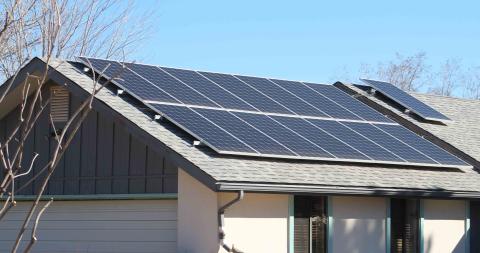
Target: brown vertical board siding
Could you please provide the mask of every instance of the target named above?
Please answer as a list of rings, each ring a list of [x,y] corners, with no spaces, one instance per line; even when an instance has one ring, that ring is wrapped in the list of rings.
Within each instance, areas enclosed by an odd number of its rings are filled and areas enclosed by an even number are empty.
[[[11,111],[5,118],[5,126],[6,128],[5,137],[8,138],[20,122],[19,120],[20,112],[20,108],[18,107]],[[22,166],[27,168],[20,169],[17,173],[22,173],[23,171],[28,170],[28,166],[25,163],[33,151],[33,149],[26,140],[23,150],[22,161]],[[21,129],[20,129],[15,136],[9,143],[8,147],[10,154],[10,159],[12,159],[16,152],[19,145],[20,133]],[[15,188],[17,189],[26,183],[25,176],[15,179]]]
[[[91,111],[83,123],[82,128],[81,163],[81,169],[80,176],[81,174],[80,187],[80,194],[95,194],[95,177],[96,163],[97,155],[96,157],[97,141],[97,112]]]
[[[115,124],[114,131],[113,161],[113,175],[112,190],[114,194],[123,194],[128,193],[128,187],[129,183],[128,181],[129,169],[130,159],[129,161],[130,153],[130,135],[124,128],[124,127],[118,124]]]
[[[146,145],[134,138],[131,138],[130,149],[129,183],[129,193],[145,193],[145,175],[146,169],[147,149]]]
[[[14,130],[19,122],[19,115],[20,111],[18,107],[16,109],[9,113],[6,117],[6,138],[8,138]],[[14,137],[10,142],[8,148],[9,148],[10,158],[13,158],[15,152],[16,152],[18,145],[18,140],[19,136],[18,131],[17,133]]]
[[[81,157],[81,134],[82,132],[80,128],[76,134],[70,145],[65,153],[65,170],[64,177],[65,175],[64,186],[64,194],[71,195],[79,194],[80,173]],[[70,115],[72,115],[78,108],[81,104],[81,101],[77,98],[71,95],[70,104]]]
[[[57,195],[96,194],[157,193],[177,193],[177,168],[166,150],[157,150],[150,147],[131,134],[129,129],[120,120],[112,118],[109,114],[92,111],[77,133],[53,175],[45,193]],[[50,108],[48,106],[41,115],[26,142],[23,160],[23,170],[27,169],[35,151],[39,154],[31,174],[20,179],[17,183],[17,188],[40,171],[49,161],[55,147],[55,141],[49,119]],[[0,120],[0,140],[5,140],[8,131],[17,125],[19,109],[17,108]],[[46,174],[45,172],[18,194],[22,195],[36,194]],[[71,96],[70,103],[70,112],[73,113],[83,101],[75,96]],[[48,92],[44,94],[44,98],[49,96]],[[14,150],[14,143],[9,150]]]
[[[5,140],[5,121],[2,119],[0,119],[0,141],[3,145],[3,141]]]
[[[96,181],[95,194],[110,194],[112,189],[112,178],[111,180],[112,172],[113,148],[114,143],[113,139],[114,131],[114,126],[113,121],[109,118],[99,113],[98,121],[97,134],[97,165],[96,174],[97,178]]]
[[[27,137],[24,144],[24,153],[22,161],[22,167],[23,165],[21,172],[27,172],[30,167],[30,165],[34,156],[33,154],[35,150],[35,144],[34,140],[35,136],[34,137],[34,132],[31,132]],[[17,188],[18,188],[24,185],[27,181],[33,177],[33,173],[30,173],[26,175],[19,178],[19,180],[17,184]],[[33,185],[29,184],[21,191],[17,194],[24,195],[29,195],[33,194]]]
[[[149,148],[148,151],[147,169],[146,188],[146,193],[158,193],[163,192],[163,183],[164,157],[164,152],[158,153],[153,150],[154,149]]]
[[[63,194],[64,179],[65,165],[65,161],[64,157],[62,157],[57,165],[54,169],[54,171],[49,182],[48,193],[48,194],[53,195],[59,195]],[[57,147],[57,143],[56,138],[52,136],[50,139],[51,142],[50,147],[50,159],[54,157],[53,156]],[[60,130],[62,126],[55,126],[55,127],[58,131],[62,131]],[[53,133],[53,128],[52,131]]]
[[[49,120],[49,110],[44,110],[38,119],[34,131],[35,132],[34,141],[35,150],[39,155],[36,161],[34,168],[34,175],[37,175],[44,166],[49,162],[50,154],[50,140],[51,136]],[[34,181],[34,194],[38,193],[39,188],[40,188],[46,173],[44,172]]]
[[[163,181],[164,179],[163,188],[163,192],[166,193],[177,193],[178,191],[178,171],[177,167],[170,158],[169,160],[167,155],[164,162],[165,166],[164,167],[164,174]]]

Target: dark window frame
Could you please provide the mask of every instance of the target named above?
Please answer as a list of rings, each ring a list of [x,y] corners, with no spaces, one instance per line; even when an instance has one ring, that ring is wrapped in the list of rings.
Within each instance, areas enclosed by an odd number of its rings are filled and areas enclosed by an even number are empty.
[[[390,253],[416,253],[420,252],[420,200],[416,199],[412,199],[392,198],[390,201]]]
[[[294,197],[294,251],[297,253],[327,253],[328,231],[328,202],[327,197],[321,196],[307,196],[299,195]]]

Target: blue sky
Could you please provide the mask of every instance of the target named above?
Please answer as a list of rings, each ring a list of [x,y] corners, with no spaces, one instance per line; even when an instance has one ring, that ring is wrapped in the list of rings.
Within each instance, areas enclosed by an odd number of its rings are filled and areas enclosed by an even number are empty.
[[[338,79],[358,79],[360,64],[375,64],[393,59],[396,52],[405,55],[411,55],[423,50],[427,54],[428,64],[436,67],[449,58],[461,59],[462,64],[469,66],[480,66],[480,1],[304,1],[272,1],[268,0],[216,1],[149,0],[141,2],[141,8],[147,9],[156,8],[155,23],[155,31],[139,50],[132,57],[135,61],[173,67],[179,67],[203,70],[328,83]]]

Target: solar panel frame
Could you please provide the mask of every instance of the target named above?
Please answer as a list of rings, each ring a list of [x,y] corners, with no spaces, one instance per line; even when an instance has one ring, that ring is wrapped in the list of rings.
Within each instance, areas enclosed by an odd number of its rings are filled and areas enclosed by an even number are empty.
[[[400,162],[405,160],[388,149],[382,146],[370,139],[364,136],[352,129],[345,124],[337,121],[315,120],[311,119],[307,121],[312,123],[316,126],[333,135],[337,138],[347,143],[358,150],[361,149],[363,154],[367,155],[369,157],[373,160],[394,161]],[[398,126],[396,125],[388,125],[389,126]]]
[[[351,146],[343,141],[337,138],[331,134],[316,126],[310,122],[304,119],[295,117],[282,117],[278,116],[273,118],[277,121],[291,129],[295,129],[297,133],[309,139],[336,157],[342,156],[343,159],[362,160],[367,161],[371,161],[371,159],[360,151]],[[323,144],[328,144],[324,146]]]
[[[195,138],[211,148],[216,152],[220,154],[236,154],[255,153],[259,152],[252,147],[238,139],[214,123],[205,118],[200,114],[194,110],[188,107],[184,106],[166,105],[158,104],[154,104],[153,107],[155,111],[161,113],[162,116],[166,118],[177,126],[191,135]],[[206,121],[210,128],[205,132],[208,134],[216,132],[216,134],[229,135],[239,143],[242,143],[244,147],[242,151],[240,148],[227,150],[225,149],[218,149],[219,145],[216,145],[204,136],[202,138],[202,134],[194,131],[191,131],[187,124],[181,122],[184,120],[173,116],[174,113],[170,113],[168,108],[174,109],[174,110],[179,108],[188,110],[189,114],[194,116],[195,118],[191,124],[197,124],[197,121],[203,121],[204,125]],[[226,142],[223,137],[221,142]],[[182,116],[187,116],[184,112]],[[199,129],[195,128],[197,130]]]
[[[272,118],[267,115],[256,114],[248,113],[240,113],[238,112],[233,114],[242,119],[267,134],[281,143],[297,154],[301,156],[307,157],[312,156],[319,157],[334,158],[334,156],[321,147],[310,141],[303,136],[300,135],[295,131],[289,128]]]
[[[130,63],[126,63],[127,68],[150,82],[154,86],[167,92],[171,96],[175,98],[182,103],[192,105],[216,107],[220,107],[219,105],[206,96],[177,78],[173,76],[159,67],[155,66],[134,64]],[[138,73],[142,71],[142,74]]]
[[[385,148],[389,150],[402,158],[407,161],[413,163],[419,163],[432,164],[439,165],[439,163],[422,153],[413,148],[395,137],[390,135],[379,128],[372,124],[366,123],[350,122],[352,123],[345,123],[345,125]]]
[[[218,104],[223,108],[243,110],[252,111],[258,111],[258,109],[249,104],[240,98],[236,96],[227,90],[203,76],[196,71],[190,70],[177,69],[164,67],[160,67],[161,69],[185,83],[188,83],[190,87],[207,96],[211,100]]]
[[[291,114],[295,115],[295,113],[291,111],[287,108],[263,94],[239,79],[232,75],[217,73],[198,71],[198,73],[227,90],[231,93],[245,101],[260,111],[265,112],[285,114]]]
[[[255,153],[245,152],[235,152],[216,149],[215,147],[211,145],[209,141],[204,139],[200,136],[194,134],[187,128],[181,125],[177,125],[198,140],[205,144],[220,154],[229,155],[245,155],[253,157],[272,158],[277,158],[298,160],[302,160],[342,162],[362,163],[375,164],[403,165],[406,166],[430,167],[445,168],[456,168],[471,167],[466,164],[464,166],[460,165],[452,165],[446,164],[405,161],[374,160],[362,159],[348,158],[344,158],[336,156],[332,158],[325,157],[311,156],[287,155],[281,155],[260,153],[252,147],[252,149],[256,151]],[[287,118],[298,119],[303,120],[300,118],[295,117],[277,116],[267,116],[272,118],[281,123],[283,123],[277,119],[280,118]],[[159,109],[155,109],[158,113],[168,119],[171,118],[166,114]],[[191,108],[185,105],[159,105],[162,106],[167,106],[180,107]],[[202,108],[202,110],[212,110],[221,111],[228,112],[221,109],[206,109]],[[351,123],[363,124],[367,125],[371,123],[363,123],[353,122]],[[320,131],[325,131],[320,129],[316,128]],[[342,122],[343,125],[347,122]]]
[[[363,119],[342,106],[336,103],[327,97],[320,93],[314,92],[301,82],[283,80],[275,79],[268,79],[272,82],[276,84],[279,88],[284,89],[298,97],[300,97],[308,103],[322,111],[330,117],[335,118],[347,119],[358,120],[363,120]],[[323,106],[329,106],[328,110],[324,109],[320,109],[320,105]]]
[[[433,121],[437,121],[445,123],[452,121],[452,120],[443,114],[439,112],[430,106],[417,99],[406,92],[398,88],[390,83],[381,81],[365,79],[359,79],[363,82],[370,86],[375,90],[399,104],[425,120]]]
[[[445,163],[456,164],[460,165],[464,163],[463,161],[454,155],[448,152],[431,142],[424,139],[416,134],[410,130],[400,125],[376,125],[376,127],[381,129],[385,132],[394,137],[432,159],[433,160],[439,163]]]
[[[384,115],[374,109],[355,99],[354,99],[346,93],[338,88],[332,85],[324,85],[313,83],[305,82],[301,82],[303,84],[314,92],[318,93],[331,100],[343,107],[364,120],[364,121],[393,123],[393,121]]]
[[[233,75],[237,78],[248,85],[252,87],[261,93],[275,101],[291,111],[295,114],[304,116],[327,117],[332,117],[325,112],[300,98],[294,94],[282,88],[278,87],[278,85],[268,79],[264,78],[246,76],[238,75]]]
[[[152,84],[141,76],[127,68],[121,69],[121,63],[116,61],[110,61],[99,59],[90,59],[88,60],[81,57],[78,58],[88,66],[92,65],[94,71],[98,73],[102,73],[103,71],[103,75],[106,79],[117,78],[110,81],[113,82],[112,83],[124,90],[128,92],[129,94],[143,102],[148,100],[149,96],[153,94],[161,94],[164,100],[170,103],[174,103],[176,102],[181,103],[179,100],[172,96],[167,92],[160,88]],[[121,72],[122,76],[126,74],[135,79],[136,79],[136,85],[144,83],[149,83],[144,87],[145,89],[149,88],[149,91],[145,97],[141,95],[144,90],[139,94],[139,92],[133,92],[123,78],[119,78],[112,76],[115,75],[120,74]],[[104,62],[108,64],[108,68],[104,69],[107,66],[98,66],[97,61]]]
[[[281,158],[307,160],[313,160],[343,162],[353,162],[377,164],[405,165],[412,166],[428,167],[449,168],[453,168],[472,167],[466,163],[462,159],[463,165],[437,164],[410,162],[382,161],[378,160],[353,159],[347,158],[341,158],[337,157],[333,158],[301,156],[295,155],[282,155],[262,154],[253,149],[256,152],[241,152],[220,150],[188,129],[175,122],[172,120],[173,123],[181,128],[193,137],[198,139],[216,152],[220,154],[241,155],[245,155],[257,157],[276,158]],[[155,108],[155,104],[148,103],[144,100],[128,89],[126,89],[115,81],[111,82],[121,88],[126,90],[131,95],[144,103],[149,108],[161,115],[170,120],[168,115]],[[174,103],[170,105],[190,108],[190,105],[184,104],[179,101],[181,103]],[[391,121],[389,122],[377,122],[378,124],[399,125]],[[213,109],[223,111],[228,111],[228,109],[222,108],[211,108]],[[348,120],[338,119],[338,121],[345,123],[349,122]],[[99,73],[102,71],[94,68],[95,72]],[[86,60],[80,60],[89,66]],[[286,117],[295,117],[293,114]],[[104,78],[110,78],[109,76],[105,75]],[[114,62],[120,64],[119,62],[109,61],[110,62]],[[276,117],[267,115],[267,117]],[[352,121],[350,122],[355,123],[357,121]],[[246,112],[250,114],[254,112]],[[263,112],[256,112],[261,114]],[[450,155],[453,154],[446,152]],[[282,115],[277,117],[283,117]],[[337,121],[337,119],[333,120]]]
[[[299,156],[294,151],[290,149],[282,143],[247,122],[227,111],[221,110],[202,109],[198,108],[194,110],[205,117],[205,118],[219,126],[226,131],[240,139],[245,143],[257,151],[262,154],[276,155]]]

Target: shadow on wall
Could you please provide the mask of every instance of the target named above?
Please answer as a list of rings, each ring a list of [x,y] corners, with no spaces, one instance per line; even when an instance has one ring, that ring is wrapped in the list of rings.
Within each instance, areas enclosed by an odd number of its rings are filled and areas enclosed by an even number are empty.
[[[383,235],[385,231],[384,226],[385,222],[381,221],[368,219],[360,222],[356,222],[353,224],[345,224],[349,221],[341,221],[335,220],[336,226],[335,224],[336,231],[334,233],[336,243],[334,247],[334,252],[338,252],[361,253],[365,252],[376,253],[385,252],[385,238]],[[339,226],[344,228],[339,231]],[[340,244],[341,249],[338,248]]]
[[[465,252],[467,244],[465,233],[465,214],[466,202],[461,200],[434,200],[428,199],[423,202],[424,210],[424,245],[425,253],[461,253]]]
[[[465,241],[466,237],[464,234],[455,247],[451,252],[449,251],[445,251],[445,253],[464,253],[465,251]],[[424,239],[424,245],[425,253],[438,253],[432,251],[432,246],[434,242],[434,238],[430,237]],[[442,252],[437,252],[440,253]]]
[[[352,197],[334,197],[332,201],[332,208],[334,221],[333,226],[333,251],[338,252],[361,253],[365,252],[374,253],[384,253],[386,245],[385,240],[385,236],[386,198]]]

